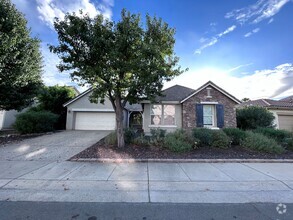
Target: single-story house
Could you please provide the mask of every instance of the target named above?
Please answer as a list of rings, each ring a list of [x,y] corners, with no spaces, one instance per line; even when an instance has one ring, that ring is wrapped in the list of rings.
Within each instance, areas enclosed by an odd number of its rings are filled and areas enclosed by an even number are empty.
[[[148,100],[143,101],[139,104],[132,105],[126,104],[124,111],[124,127],[132,127],[141,125],[145,133],[149,133],[151,128],[161,128],[169,131],[173,131],[179,128],[190,129],[197,127],[209,127],[213,128],[236,127],[236,105],[242,102],[212,82],[210,81],[205,84],[196,90],[191,89],[183,86],[177,85],[171,87],[163,91],[163,96],[156,98],[155,103]],[[115,113],[110,101],[106,99],[104,104],[97,104],[89,102],[89,96],[93,90],[89,89],[63,105],[67,107],[67,122],[66,129],[71,130],[114,130],[116,125],[115,117]]]
[[[253,100],[241,103],[238,107],[241,108],[248,106],[257,106],[266,108],[268,110],[273,113],[275,117],[274,124],[275,124],[277,129],[282,129],[290,131],[293,131],[293,96],[292,96],[279,100],[263,99]]]

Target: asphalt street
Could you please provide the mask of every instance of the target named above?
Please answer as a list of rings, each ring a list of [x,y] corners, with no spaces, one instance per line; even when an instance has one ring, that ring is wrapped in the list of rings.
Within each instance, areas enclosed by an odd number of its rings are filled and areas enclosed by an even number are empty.
[[[163,203],[101,203],[59,202],[0,202],[0,220],[23,220],[21,219],[30,220],[97,220],[162,220],[166,219],[171,220],[197,219],[204,220],[254,220],[293,220],[293,204],[256,203],[234,204],[197,204]]]

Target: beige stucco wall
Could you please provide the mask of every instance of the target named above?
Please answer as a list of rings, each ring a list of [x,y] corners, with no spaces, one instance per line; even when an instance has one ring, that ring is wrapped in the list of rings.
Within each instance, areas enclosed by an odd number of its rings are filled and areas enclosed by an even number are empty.
[[[293,118],[293,111],[288,110],[272,109],[268,109],[269,111],[273,113],[275,117],[274,121],[274,125],[275,124],[277,129],[279,129],[279,124],[278,115],[292,115]]]
[[[99,104],[93,103],[92,104],[89,100],[89,96],[92,94],[90,92],[67,106],[67,115],[66,128],[67,130],[71,130],[74,129],[75,119],[76,112],[99,112],[97,111],[104,112],[114,112],[114,110],[111,103],[109,99],[106,98],[104,104],[98,103]]]
[[[182,105],[180,104],[176,104],[175,107],[175,121],[176,125],[174,126],[159,126],[151,125],[151,117],[150,113],[151,109],[151,104],[144,104],[143,121],[143,128],[145,133],[150,133],[150,129],[154,129],[158,128],[163,129],[168,131],[166,132],[171,132],[176,130],[177,129],[182,128]],[[164,103],[164,105],[168,105],[168,103]],[[174,105],[173,103],[169,103],[170,105]]]

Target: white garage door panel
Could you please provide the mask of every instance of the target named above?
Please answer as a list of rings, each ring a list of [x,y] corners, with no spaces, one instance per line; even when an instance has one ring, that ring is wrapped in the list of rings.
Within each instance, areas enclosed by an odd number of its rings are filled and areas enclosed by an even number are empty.
[[[115,114],[113,113],[106,113],[86,112],[78,112],[76,113],[75,124],[75,130],[115,130],[115,124],[116,126],[115,118]]]
[[[293,131],[293,115],[280,115],[278,116],[279,120],[279,128],[281,129],[290,130],[288,131]]]

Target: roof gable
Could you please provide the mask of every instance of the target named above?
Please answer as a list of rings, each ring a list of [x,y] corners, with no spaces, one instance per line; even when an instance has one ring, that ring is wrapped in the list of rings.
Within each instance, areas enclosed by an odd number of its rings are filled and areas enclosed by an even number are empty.
[[[89,88],[89,89],[81,93],[72,99],[62,105],[65,107],[69,105],[79,99],[86,95],[92,91],[92,88]]]
[[[182,100],[181,103],[185,102],[187,100],[195,95],[204,89],[210,86],[212,87],[235,102],[235,103],[239,104],[242,102],[235,97],[230,94],[215,84],[211,81],[209,81],[203,85],[196,90],[191,94]]]

